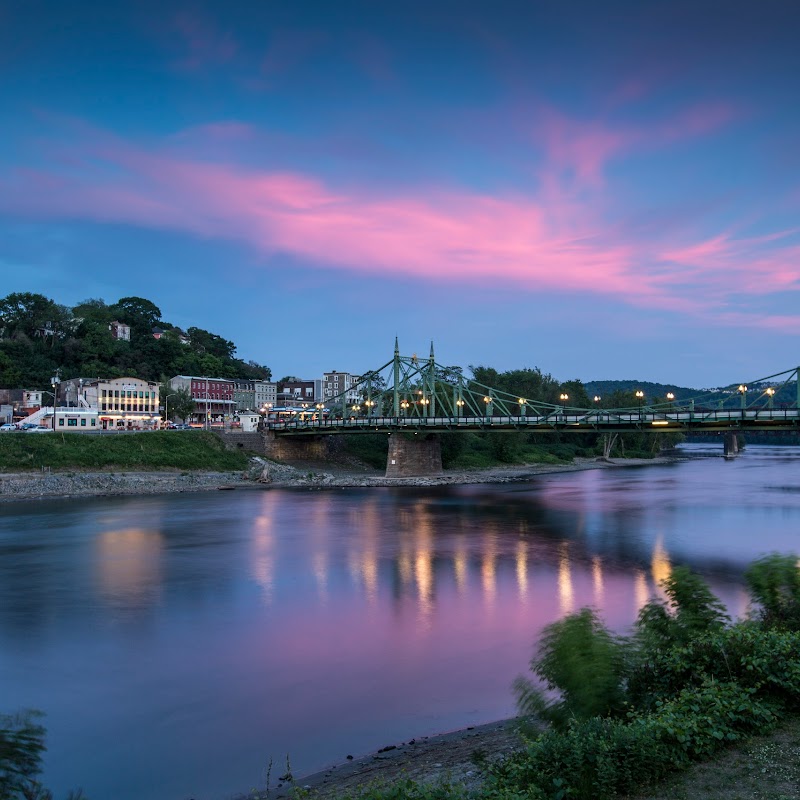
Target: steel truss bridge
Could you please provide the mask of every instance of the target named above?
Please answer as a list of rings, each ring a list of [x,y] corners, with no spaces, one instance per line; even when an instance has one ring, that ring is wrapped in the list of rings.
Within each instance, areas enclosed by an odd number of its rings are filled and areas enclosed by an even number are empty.
[[[451,431],[608,432],[674,432],[701,433],[747,431],[800,431],[800,366],[748,382],[737,383],[687,399],[672,399],[622,408],[572,407],[565,393],[560,404],[515,396],[464,377],[460,368],[442,366],[436,362],[432,343],[428,359],[401,356],[396,339],[393,358],[383,366],[362,376],[358,382],[322,403],[307,404],[298,408],[296,418],[267,423],[276,437],[386,432],[430,433]],[[775,396],[785,397],[791,391],[791,402],[775,403]]]

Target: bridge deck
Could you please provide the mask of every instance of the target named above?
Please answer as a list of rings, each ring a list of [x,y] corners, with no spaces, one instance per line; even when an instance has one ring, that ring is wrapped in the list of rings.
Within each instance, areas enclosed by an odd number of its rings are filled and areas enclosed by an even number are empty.
[[[644,409],[640,412],[575,411],[570,409],[545,415],[474,417],[358,417],[353,418],[273,422],[267,427],[278,436],[324,435],[384,432],[435,432],[481,430],[524,430],[539,432],[565,431],[576,432],[605,432],[645,431],[655,433],[663,431],[708,432],[738,430],[800,430],[800,412],[796,409],[778,409],[761,408],[743,410],[677,411],[673,413],[653,412]]]

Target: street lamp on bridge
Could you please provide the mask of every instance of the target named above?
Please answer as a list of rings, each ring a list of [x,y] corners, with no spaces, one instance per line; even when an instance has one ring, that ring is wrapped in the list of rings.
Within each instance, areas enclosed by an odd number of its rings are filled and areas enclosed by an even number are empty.
[[[771,387],[768,387],[765,392],[768,397],[768,408],[771,409],[773,408],[773,398],[775,393],[775,389]]]
[[[635,395],[638,400],[639,406],[639,416],[642,417],[642,405],[644,397],[644,392],[641,390],[636,390]]]
[[[518,403],[520,407],[520,413],[522,417],[526,416],[526,410],[527,400],[524,398],[519,398]]]
[[[746,396],[748,388],[745,384],[739,384],[738,390],[741,395],[741,408],[742,410],[746,409]]]
[[[487,418],[491,416],[492,402],[493,398],[491,396],[487,395],[482,399],[486,405],[486,416]]]

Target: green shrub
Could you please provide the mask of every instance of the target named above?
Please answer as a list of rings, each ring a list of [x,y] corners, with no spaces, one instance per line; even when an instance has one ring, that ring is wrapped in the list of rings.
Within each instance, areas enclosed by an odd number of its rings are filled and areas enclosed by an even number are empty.
[[[644,650],[648,650],[685,644],[697,636],[709,630],[721,630],[730,619],[725,612],[724,607],[700,577],[690,571],[687,567],[677,566],[661,584],[667,596],[667,605],[657,601],[650,601],[640,611],[636,626],[640,644]]]
[[[723,746],[753,733],[768,731],[778,719],[774,703],[755,697],[755,690],[743,688],[737,684],[706,681],[702,686],[685,689],[674,699],[658,704],[652,713],[642,715],[632,714],[628,720],[595,717],[585,721],[574,721],[566,731],[550,730],[528,744],[525,749],[491,766],[489,774],[489,789],[499,794],[536,787],[550,800],[569,798],[600,800],[635,791],[675,770],[685,767],[692,761],[707,758]]]
[[[558,690],[557,699],[551,700],[536,686],[526,678],[519,676],[514,684],[519,713],[526,716],[537,714],[561,729],[572,719],[586,719],[597,715],[604,716],[620,713],[624,708],[623,673],[625,662],[622,645],[605,627],[592,609],[585,608],[545,627],[537,653],[530,663],[531,671],[544,682],[547,690]]]
[[[761,617],[766,625],[800,631],[800,570],[798,558],[795,554],[784,555],[775,553],[764,557],[753,563],[745,573],[745,577],[752,600],[761,606]]]
[[[722,631],[712,632],[697,637],[685,645],[653,652],[646,658],[642,658],[630,672],[628,686],[630,700],[638,708],[652,708],[659,699],[676,695],[685,687],[699,684],[706,680],[713,679],[736,682],[743,687],[757,691],[760,697],[768,697],[789,707],[800,707],[800,632],[788,632],[762,628],[754,624],[740,623]]]

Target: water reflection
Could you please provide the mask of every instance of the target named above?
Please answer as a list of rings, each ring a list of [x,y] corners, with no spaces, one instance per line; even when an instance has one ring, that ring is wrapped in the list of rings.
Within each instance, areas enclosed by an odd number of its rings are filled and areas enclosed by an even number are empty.
[[[144,607],[154,604],[158,599],[163,578],[161,564],[164,546],[163,536],[157,531],[134,528],[101,532],[96,538],[94,567],[97,577],[98,592],[110,605]]]
[[[752,448],[734,464],[712,457],[671,466],[546,476],[524,485],[452,487],[423,490],[277,491],[0,506],[0,691],[24,705],[46,708],[51,732],[46,776],[60,794],[81,783],[89,796],[126,800],[165,800],[185,796],[214,800],[259,781],[265,757],[290,753],[297,773],[393,741],[502,717],[514,709],[508,683],[526,667],[534,640],[543,626],[587,604],[597,607],[613,630],[626,631],[675,565],[686,564],[703,573],[735,616],[747,611],[741,576],[746,564],[765,550],[793,551],[800,522],[800,491],[794,491],[787,454]],[[117,624],[144,618],[148,625]]]

